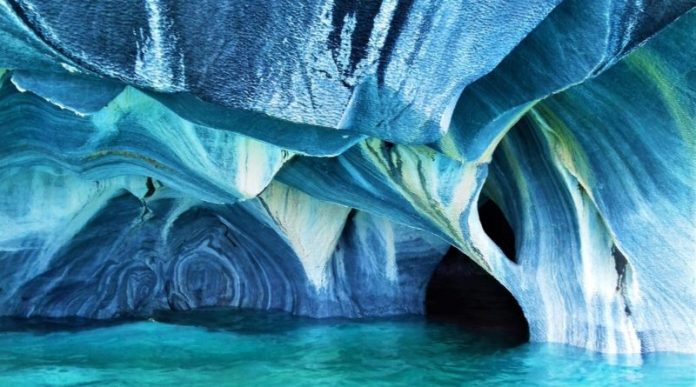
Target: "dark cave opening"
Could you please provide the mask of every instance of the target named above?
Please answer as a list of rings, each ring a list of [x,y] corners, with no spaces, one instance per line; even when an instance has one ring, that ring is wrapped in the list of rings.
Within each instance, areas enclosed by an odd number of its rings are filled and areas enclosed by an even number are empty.
[[[484,231],[489,237],[502,251],[511,261],[517,263],[515,234],[512,228],[504,214],[498,205],[492,200],[483,198],[479,203],[478,213]]]
[[[430,320],[453,322],[467,329],[498,332],[509,336],[515,343],[521,343],[529,340],[529,326],[521,308],[510,292],[492,276],[479,266],[470,258],[452,246],[434,272],[427,286],[425,305],[426,315]]]

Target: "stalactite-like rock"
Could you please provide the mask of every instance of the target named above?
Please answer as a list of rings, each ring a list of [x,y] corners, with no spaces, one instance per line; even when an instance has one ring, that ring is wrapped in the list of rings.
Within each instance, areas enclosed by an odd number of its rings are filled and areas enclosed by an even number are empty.
[[[525,121],[502,141],[492,166],[495,170],[486,190],[504,205],[522,240],[516,266],[508,262],[484,233],[472,208],[487,175],[486,163],[493,146],[468,153],[480,157],[471,161],[458,162],[424,148],[396,146],[374,140],[362,144],[335,159],[300,159],[288,165],[278,177],[315,196],[385,215],[434,233],[460,248],[502,282],[516,296],[529,320],[533,340],[565,342],[607,352],[648,350],[689,351],[696,335],[691,323],[696,317],[690,306],[696,304],[689,282],[695,278],[692,270],[685,276],[676,273],[690,265],[695,234],[692,187],[685,185],[693,166],[693,137],[696,100],[688,78],[694,70],[689,58],[696,52],[687,42],[696,25],[692,11],[597,78],[533,106]],[[659,237],[650,234],[676,226],[676,231]],[[670,262],[660,262],[655,256],[671,256]],[[660,329],[648,322],[660,320]],[[505,195],[517,195],[516,199],[505,199]],[[310,184],[302,178],[312,176]]]
[[[424,312],[424,291],[434,269],[453,245],[513,294],[529,323],[530,340],[565,343],[605,352],[696,351],[696,209],[695,159],[696,115],[696,1],[562,0],[456,2],[423,0],[271,2],[244,4],[229,1],[123,0],[96,3],[40,0],[0,0],[0,316],[90,317],[149,316],[156,311],[218,306],[284,310],[308,316],[377,316]],[[487,205],[499,207],[513,235],[500,239]]]
[[[205,306],[228,306],[267,309],[280,309],[313,316],[367,316],[422,312],[425,287],[430,274],[447,249],[448,244],[421,232],[361,212],[347,219],[349,209],[317,200],[307,195],[276,183],[257,199],[236,205],[213,205],[191,199],[173,199],[165,187],[153,193],[136,190],[138,179],[91,182],[72,175],[54,175],[55,171],[35,169],[29,177],[13,173],[4,175],[2,191],[14,200],[2,203],[2,219],[16,219],[15,234],[2,237],[0,269],[4,280],[0,298],[0,314],[27,316],[110,318],[121,316],[143,316],[162,309],[183,310]],[[82,198],[67,208],[59,207],[66,198]],[[13,193],[11,188],[25,182],[30,184],[25,190]]]

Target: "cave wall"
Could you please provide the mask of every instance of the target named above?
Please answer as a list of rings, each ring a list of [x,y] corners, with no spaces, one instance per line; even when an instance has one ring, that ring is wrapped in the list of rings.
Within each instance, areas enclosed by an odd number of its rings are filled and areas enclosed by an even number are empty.
[[[362,317],[424,312],[425,286],[450,245],[459,250],[514,295],[528,322],[530,340],[566,343],[604,352],[696,351],[696,225],[694,171],[696,132],[695,1],[650,2],[618,0],[508,2],[352,1],[260,2],[247,6],[227,1],[125,0],[97,3],[38,0],[0,0],[0,120],[4,134],[0,153],[0,315],[109,318],[217,305],[285,310],[304,315]],[[502,245],[482,223],[478,204],[483,198],[497,203],[514,233],[514,251]]]
[[[4,235],[0,271],[4,280],[0,296],[0,314],[24,317],[83,317],[88,318],[147,317],[157,310],[187,310],[198,307],[215,306],[281,310],[317,317],[342,316],[356,317],[423,313],[424,292],[428,277],[448,248],[447,244],[421,231],[391,223],[387,219],[316,200],[294,189],[275,182],[256,199],[232,205],[219,205],[178,197],[165,187],[149,191],[150,180],[139,177],[101,181],[97,184],[71,175],[55,175],[56,171],[41,168],[3,175],[3,192],[13,196],[12,206],[3,209],[3,215],[13,210],[15,235]],[[50,198],[61,204],[74,199],[72,207],[41,207]]]

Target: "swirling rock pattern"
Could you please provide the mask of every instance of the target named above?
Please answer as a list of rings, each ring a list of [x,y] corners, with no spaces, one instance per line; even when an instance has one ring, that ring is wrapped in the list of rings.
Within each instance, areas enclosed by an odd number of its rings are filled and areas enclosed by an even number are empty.
[[[216,202],[227,202],[254,197],[262,191],[291,154],[286,150],[231,132],[214,130],[185,121],[145,94],[129,87],[113,98],[108,105],[88,116],[74,114],[70,109],[61,109],[30,92],[20,93],[13,84],[26,85],[13,75],[5,77],[1,89],[0,110],[8,129],[0,153],[4,166],[27,166],[52,162],[97,180],[135,173],[161,180],[166,185],[182,191],[198,191],[197,196]]]
[[[30,221],[31,214],[7,214],[21,221],[14,227],[25,233],[2,241],[3,251],[1,270],[5,277],[0,313],[23,316],[112,318],[118,316],[145,316],[159,309],[183,310],[206,306],[227,306],[268,309],[280,309],[313,316],[367,316],[422,312],[425,287],[430,274],[448,248],[446,243],[424,233],[365,213],[355,213],[348,218],[349,209],[318,200],[275,182],[270,192],[248,202],[229,205],[217,205],[189,199],[176,199],[163,190],[143,200],[127,188],[130,182],[121,179],[102,183],[90,192],[79,192],[85,199],[69,209],[43,208],[51,222]],[[86,185],[84,180],[70,175],[54,176],[36,169],[32,180],[42,180],[42,197],[73,196]],[[36,197],[18,197],[7,212],[18,208],[35,212]],[[329,245],[318,247],[309,240],[312,228],[321,229],[321,235],[331,234]],[[3,188],[19,184],[27,177],[22,175],[5,176]],[[277,214],[299,210],[316,215],[300,219]],[[46,251],[62,241],[60,249]],[[72,235],[55,240],[61,232]],[[55,225],[50,231],[40,228]],[[77,225],[75,219],[86,219]]]
[[[94,4],[76,1],[0,0],[0,119],[4,141],[0,142],[0,315],[107,318],[213,306],[284,310],[310,316],[378,316],[422,312],[427,281],[451,245],[461,250],[514,294],[528,321],[531,340],[561,342],[606,352],[696,351],[696,211],[695,207],[696,87],[696,0],[649,2],[631,0],[439,1],[425,0],[262,2],[247,5],[232,1],[118,0]],[[483,228],[478,203],[495,201],[515,232],[516,252],[501,249]]]

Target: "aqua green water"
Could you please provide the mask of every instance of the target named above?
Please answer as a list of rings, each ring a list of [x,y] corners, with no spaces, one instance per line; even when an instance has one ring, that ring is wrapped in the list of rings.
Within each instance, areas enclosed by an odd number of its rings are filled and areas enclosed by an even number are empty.
[[[633,383],[649,386],[696,385],[696,356],[674,354],[656,354],[639,357],[609,357],[562,345],[525,344],[512,347],[504,336],[469,332],[451,324],[435,323],[416,318],[363,321],[302,319],[278,313],[265,314],[234,311],[203,311],[195,313],[173,316],[158,316],[158,322],[148,321],[126,322],[106,326],[50,325],[45,323],[15,324],[4,322],[0,338],[0,386],[45,385],[286,385],[508,385],[622,385]]]

